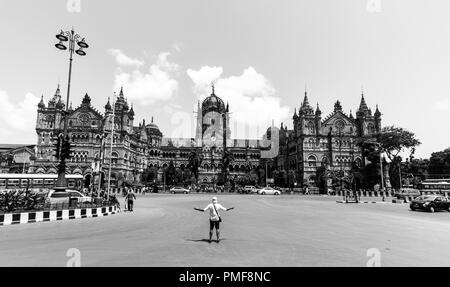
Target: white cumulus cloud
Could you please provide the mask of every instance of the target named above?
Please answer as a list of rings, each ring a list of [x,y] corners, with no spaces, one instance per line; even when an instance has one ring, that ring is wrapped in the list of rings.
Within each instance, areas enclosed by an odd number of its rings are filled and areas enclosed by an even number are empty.
[[[119,49],[109,49],[108,52],[110,55],[114,57],[117,63],[118,64],[122,66],[136,66],[138,67],[143,65],[144,63],[142,60],[134,59],[126,55]]]
[[[2,103],[0,106],[0,121],[2,124],[0,135],[0,143],[22,143],[26,144],[31,143],[31,144],[36,142],[37,138],[35,130],[37,113],[37,105],[41,99],[28,92],[21,101],[14,103],[9,97],[8,92],[0,90],[0,102]]]
[[[281,98],[277,96],[276,91],[269,80],[264,75],[259,73],[252,67],[247,67],[239,76],[222,77],[223,68],[205,66],[197,70],[187,70],[188,75],[194,83],[194,91],[199,98],[203,99],[211,93],[210,83],[215,81],[215,94],[220,97],[226,102],[229,102],[231,115],[230,123],[233,136],[241,138],[259,138],[266,130],[272,122],[273,119],[277,126],[278,124],[289,117],[289,107],[282,105]]]
[[[131,70],[127,70],[123,67],[118,68],[115,75],[114,86],[114,90],[119,90],[121,86],[123,86],[125,95],[130,101],[136,104],[146,106],[158,101],[163,101],[171,99],[177,93],[179,84],[175,77],[179,69],[178,64],[169,61],[168,58],[171,53],[165,52],[154,57],[155,61],[148,69],[140,69],[136,67]]]

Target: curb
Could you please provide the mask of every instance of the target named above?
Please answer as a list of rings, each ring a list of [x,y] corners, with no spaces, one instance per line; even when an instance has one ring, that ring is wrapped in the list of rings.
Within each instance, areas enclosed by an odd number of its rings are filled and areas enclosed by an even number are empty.
[[[0,226],[31,223],[40,222],[55,221],[71,219],[102,217],[111,215],[121,212],[116,206],[107,206],[109,207],[88,208],[78,209],[62,210],[40,211],[32,212],[18,213],[0,214]]]

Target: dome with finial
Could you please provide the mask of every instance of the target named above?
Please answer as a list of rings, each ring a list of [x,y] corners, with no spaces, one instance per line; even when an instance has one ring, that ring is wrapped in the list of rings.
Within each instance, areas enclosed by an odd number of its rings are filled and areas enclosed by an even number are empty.
[[[145,126],[148,134],[150,135],[157,136],[162,136],[162,134],[159,128],[156,124],[155,125],[153,121],[153,117],[152,115],[151,122],[151,123]],[[145,121],[142,123],[145,125]]]
[[[215,94],[214,85],[212,85],[212,91],[211,95],[204,99],[202,103],[202,111],[203,115],[207,114],[209,112],[217,112],[221,114],[226,112],[226,107],[222,99],[216,95]]]
[[[43,95],[42,94],[40,102],[38,103],[38,107],[42,109],[46,108],[45,107],[45,104],[43,99]]]

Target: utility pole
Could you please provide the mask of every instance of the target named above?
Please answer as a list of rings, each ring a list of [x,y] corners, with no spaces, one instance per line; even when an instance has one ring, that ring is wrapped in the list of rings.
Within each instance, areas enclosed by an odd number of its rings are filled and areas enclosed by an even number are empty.
[[[114,92],[113,107],[113,111],[111,123],[112,123],[111,133],[110,144],[110,151],[109,166],[108,185],[107,196],[107,200],[109,200],[111,183],[111,176],[112,158],[112,152],[114,135],[115,119],[115,113],[116,99],[116,95]]]

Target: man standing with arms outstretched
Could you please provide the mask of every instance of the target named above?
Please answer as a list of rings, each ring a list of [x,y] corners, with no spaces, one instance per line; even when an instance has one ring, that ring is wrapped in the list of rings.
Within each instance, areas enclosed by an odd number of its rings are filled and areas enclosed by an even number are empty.
[[[216,231],[216,235],[217,239],[216,242],[219,243],[220,239],[220,230],[219,232],[220,223],[222,220],[220,215],[219,210],[228,211],[234,209],[234,207],[228,208],[223,207],[222,205],[217,203],[217,197],[213,197],[211,202],[208,206],[203,209],[195,208],[194,209],[198,211],[204,212],[208,210],[210,211],[210,223],[209,240],[210,244],[212,240],[213,230],[215,227]]]

